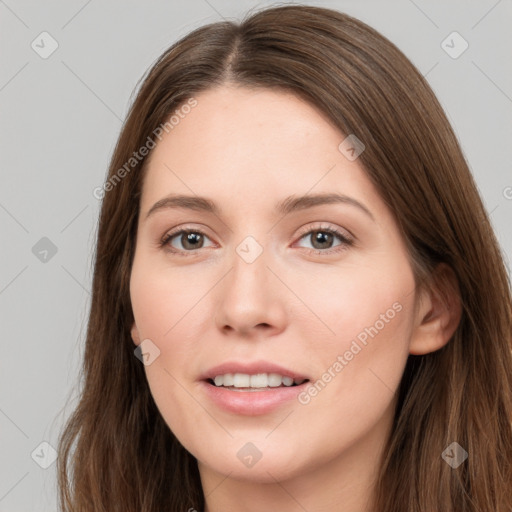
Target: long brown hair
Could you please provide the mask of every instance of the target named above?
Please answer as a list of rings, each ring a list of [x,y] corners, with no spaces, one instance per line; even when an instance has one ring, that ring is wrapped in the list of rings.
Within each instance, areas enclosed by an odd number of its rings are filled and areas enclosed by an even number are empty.
[[[400,384],[393,428],[380,465],[374,505],[379,512],[503,512],[512,510],[512,305],[510,283],[497,240],[457,140],[440,105],[425,79],[395,45],[360,20],[330,9],[293,5],[269,8],[253,13],[239,23],[223,21],[198,28],[167,50],[144,77],[120,135],[109,167],[109,186],[104,188],[98,231],[92,293],[79,402],[61,435],[58,464],[61,509],[66,512],[148,512],[202,510],[205,502],[195,458],[187,452],[166,425],[151,396],[142,365],[135,356],[130,330],[133,320],[129,289],[142,182],[147,156],[128,169],[126,162],[172,114],[198,93],[226,83],[283,90],[301,96],[327,115],[343,134],[355,134],[367,147],[358,160],[394,215],[410,252],[417,283],[430,285],[436,264],[444,262],[454,270],[460,290],[462,317],[455,334],[443,348],[423,356],[410,355]],[[443,451],[456,441],[469,455],[457,469],[444,462]]]

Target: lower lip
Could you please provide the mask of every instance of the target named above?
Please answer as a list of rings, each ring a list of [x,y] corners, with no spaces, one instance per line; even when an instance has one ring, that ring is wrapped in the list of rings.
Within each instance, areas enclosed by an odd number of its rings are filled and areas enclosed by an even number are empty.
[[[225,410],[233,413],[251,416],[266,414],[276,409],[280,406],[297,398],[297,395],[303,391],[309,383],[308,381],[296,386],[269,388],[271,389],[252,391],[234,391],[224,387],[218,387],[206,381],[201,381],[202,388],[207,395],[216,405]]]

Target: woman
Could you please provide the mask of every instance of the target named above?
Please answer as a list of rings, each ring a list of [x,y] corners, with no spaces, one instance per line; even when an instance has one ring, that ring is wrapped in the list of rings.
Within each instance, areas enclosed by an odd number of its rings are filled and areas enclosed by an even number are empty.
[[[62,436],[59,463],[61,503],[63,511],[163,511],[290,510],[506,512],[512,509],[512,422],[511,293],[502,255],[458,142],[436,98],[423,77],[393,44],[364,23],[336,11],[308,6],[283,6],[257,12],[240,23],[220,22],[197,29],[165,52],[147,74],[123,127],[104,187],[95,192],[102,200],[81,399]]]

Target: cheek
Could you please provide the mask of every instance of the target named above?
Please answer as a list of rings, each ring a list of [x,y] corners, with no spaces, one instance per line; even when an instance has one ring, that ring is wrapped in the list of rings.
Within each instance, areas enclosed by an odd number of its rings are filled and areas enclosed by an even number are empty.
[[[342,339],[354,338],[369,326],[378,322],[379,331],[385,326],[399,323],[404,316],[403,311],[408,311],[414,297],[414,278],[410,269],[394,264],[388,265],[383,264],[361,267],[349,266],[334,270],[332,268],[323,273],[318,272],[312,277],[296,281],[294,288],[299,296],[314,315],[310,315],[309,322],[316,331],[322,328],[323,342],[335,345]],[[394,321],[387,322],[388,318]]]
[[[130,283],[131,300],[136,324],[141,340],[149,339],[159,348],[159,354],[150,365],[145,366],[145,372],[152,395],[159,410],[171,429],[181,433],[179,438],[186,437],[190,427],[190,417],[197,416],[199,420],[204,414],[204,410],[195,404],[189,393],[185,388],[196,377],[195,373],[198,345],[198,341],[202,336],[198,334],[198,330],[202,332],[206,320],[211,316],[206,309],[208,301],[202,298],[211,285],[205,282],[205,276],[197,272],[184,272],[175,270],[171,273],[168,269],[135,261],[133,266]]]
[[[394,389],[399,383],[408,354],[408,349],[413,323],[414,278],[407,261],[391,260],[389,264],[383,262],[379,265],[341,269],[337,272],[330,272],[305,281],[299,292],[302,297],[307,297],[307,306],[316,314],[316,318],[311,315],[303,318],[300,328],[302,341],[308,345],[304,347],[310,356],[309,366],[317,371],[316,377],[326,381],[333,390],[340,386],[335,394],[325,393],[327,400],[334,400],[340,391],[354,397],[372,393],[372,385],[381,381],[380,385]]]
[[[148,338],[161,340],[170,339],[175,331],[184,328],[180,324],[187,321],[187,317],[191,311],[196,309],[200,302],[202,297],[207,289],[203,276],[198,273],[177,271],[170,272],[168,268],[158,268],[142,263],[138,265],[134,264],[130,284],[131,299],[135,320],[141,336]]]

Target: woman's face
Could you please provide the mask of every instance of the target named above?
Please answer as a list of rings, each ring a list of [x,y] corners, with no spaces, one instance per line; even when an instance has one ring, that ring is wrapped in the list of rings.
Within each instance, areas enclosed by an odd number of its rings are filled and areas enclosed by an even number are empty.
[[[196,95],[197,105],[187,110],[154,148],[144,182],[130,290],[135,321],[131,334],[144,353],[145,369],[152,395],[166,423],[183,445],[198,459],[201,470],[262,482],[286,479],[320,468],[350,462],[352,471],[363,472],[362,465],[371,466],[390,432],[397,390],[406,362],[417,321],[414,316],[415,284],[406,248],[393,217],[360,166],[357,155],[343,135],[316,109],[294,96],[278,91],[223,87]],[[306,383],[288,387],[291,378]]]

